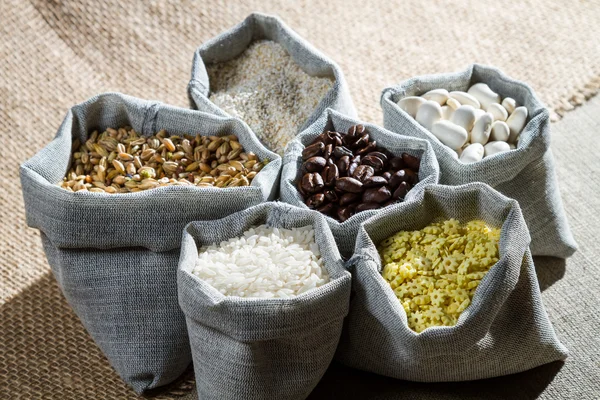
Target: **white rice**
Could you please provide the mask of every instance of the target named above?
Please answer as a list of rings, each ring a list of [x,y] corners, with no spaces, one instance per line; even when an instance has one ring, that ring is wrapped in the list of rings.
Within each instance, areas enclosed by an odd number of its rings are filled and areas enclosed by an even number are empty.
[[[232,296],[263,298],[290,298],[327,283],[329,278],[315,240],[315,232],[312,226],[288,229],[268,227],[266,224],[245,231],[242,237],[229,239],[217,245],[205,246],[200,249],[198,259],[192,273],[205,281],[225,295]]]
[[[282,46],[275,42],[266,39],[252,43],[239,57],[228,61],[207,66],[211,91],[210,100],[228,113],[245,121],[265,145],[282,156],[288,142],[292,140],[304,123],[333,84],[333,79],[326,77],[314,77],[307,74],[297,65]]]

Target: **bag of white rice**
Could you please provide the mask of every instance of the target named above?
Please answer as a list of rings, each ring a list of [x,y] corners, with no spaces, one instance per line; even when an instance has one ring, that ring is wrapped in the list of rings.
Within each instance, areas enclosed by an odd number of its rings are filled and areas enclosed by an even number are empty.
[[[323,216],[316,211],[304,210],[281,203],[265,203],[231,215],[220,220],[192,222],[184,230],[178,274],[179,303],[186,317],[192,352],[199,399],[304,399],[318,383],[332,360],[340,337],[344,319],[348,312],[351,276],[346,270],[332,234]]]

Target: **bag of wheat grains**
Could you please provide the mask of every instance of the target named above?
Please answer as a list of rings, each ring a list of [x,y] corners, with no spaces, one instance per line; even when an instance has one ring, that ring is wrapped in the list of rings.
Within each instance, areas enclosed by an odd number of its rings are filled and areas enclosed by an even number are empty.
[[[280,193],[282,201],[307,210],[310,193],[301,193],[299,188],[306,173],[306,149],[312,144],[329,131],[334,131],[343,136],[351,129],[355,130],[357,125],[363,129],[361,143],[344,143],[330,155],[319,154],[339,163],[338,150],[342,153],[351,150],[353,154],[350,159],[357,159],[356,155],[364,149],[374,151],[378,149],[389,153],[383,168],[374,171],[376,176],[394,172],[392,159],[399,158],[404,154],[415,157],[420,165],[415,168],[414,180],[409,183],[410,190],[399,199],[388,199],[375,209],[368,207],[363,211],[357,212],[367,204],[365,196],[368,189],[361,190],[350,203],[346,204],[344,195],[334,183],[325,182],[322,192],[333,191],[339,199],[329,202],[341,212],[342,208],[356,207],[350,217],[341,221],[335,210],[326,213],[326,219],[339,247],[342,256],[349,258],[353,253],[357,234],[361,223],[385,209],[397,206],[386,204],[410,199],[424,187],[439,182],[439,167],[430,144],[425,140],[398,135],[373,124],[365,123],[344,115],[329,108],[321,118],[292,141],[286,150],[282,172]],[[351,168],[345,168],[340,165],[337,169],[339,177],[349,177]],[[397,188],[389,177],[381,182],[386,182],[384,189],[389,187],[390,195]],[[360,180],[364,180],[364,176],[358,177],[358,166],[352,175]],[[366,163],[367,153],[363,152],[361,165]],[[325,169],[313,172],[325,176]],[[398,167],[401,169],[407,166],[401,163]],[[375,154],[381,156],[379,150]]]
[[[269,202],[239,212],[220,220],[192,222],[185,228],[178,272],[179,303],[186,317],[192,352],[199,399],[305,399],[324,374],[334,355],[348,310],[351,276],[345,269],[333,237],[322,215],[314,211],[300,209],[283,203]]]
[[[474,380],[516,373],[567,357],[567,350],[558,340],[544,308],[529,246],[530,237],[518,203],[482,183],[472,183],[460,186],[427,186],[415,200],[376,215],[364,223],[357,238],[356,252],[347,264],[353,277],[353,295],[349,313],[336,358],[348,366],[399,379],[425,382]]]
[[[329,107],[351,116],[357,116],[343,73],[337,64],[317,50],[277,17],[254,12],[238,25],[210,40],[197,49],[194,56],[191,80],[187,87],[192,107],[222,115],[232,115],[245,121],[267,148],[282,155],[286,145],[297,134],[310,125]]]
[[[138,393],[169,383],[179,376],[191,362],[191,356],[184,317],[177,303],[176,273],[182,230],[192,220],[217,219],[270,199],[276,194],[281,158],[263,147],[246,125],[237,120],[112,93],[96,96],[70,110],[52,142],[21,166],[21,178],[28,225],[40,230],[48,261],[66,298],[91,336],[120,376]],[[241,164],[248,166],[237,180],[224,177],[224,173]],[[248,175],[255,164],[269,161],[261,170]],[[200,169],[223,165],[223,171],[214,168],[212,176]],[[214,187],[226,185],[220,181],[235,182],[235,187]],[[220,154],[216,161],[216,152],[221,150],[229,152]]]
[[[570,230],[560,195],[550,143],[550,114],[529,85],[506,76],[496,68],[474,64],[462,72],[415,77],[383,90],[381,100],[384,116],[384,127],[392,131],[404,135],[426,139],[431,142],[440,166],[440,184],[457,185],[478,181],[486,183],[505,195],[518,201],[532,237],[531,249],[533,256],[541,255],[565,258],[571,256],[576,250],[577,246]],[[484,83],[502,99],[509,98],[508,111],[516,106],[524,106],[525,124],[516,142],[511,134],[510,141],[517,148],[487,157],[478,162],[464,163],[459,160],[455,151],[445,145],[431,132],[421,125],[398,105],[398,101],[409,96],[420,96],[429,91],[440,88],[452,92],[465,92],[478,83]],[[459,93],[454,97],[461,99],[466,96]],[[496,107],[500,111],[504,112],[503,107]],[[486,94],[492,94],[488,89]]]

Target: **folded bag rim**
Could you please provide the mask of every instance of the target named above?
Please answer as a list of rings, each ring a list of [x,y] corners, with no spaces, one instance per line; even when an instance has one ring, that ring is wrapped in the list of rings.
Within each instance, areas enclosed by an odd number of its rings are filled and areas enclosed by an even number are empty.
[[[247,298],[236,296],[226,296],[200,278],[191,273],[198,254],[198,242],[201,231],[210,231],[213,226],[221,225],[230,226],[232,222],[260,212],[260,222],[287,228],[305,226],[307,221],[313,221],[317,244],[322,242],[334,243],[334,239],[324,219],[317,211],[302,210],[284,203],[270,202],[260,204],[218,220],[208,221],[195,221],[188,224],[183,233],[181,255],[178,270],[178,283],[179,303],[186,317],[243,341],[274,339],[310,326],[316,327],[345,317],[349,310],[348,302],[351,282],[351,275],[345,268],[340,254],[336,246],[319,249],[330,252],[326,255],[322,252],[330,278],[328,283],[288,299],[280,298],[267,299],[263,298]],[[335,299],[336,308],[328,310],[325,316],[315,316],[308,312],[312,309],[319,310],[330,304]],[[270,324],[270,318],[274,314],[284,321],[281,326],[273,328]],[[249,312],[253,312],[254,316],[250,322],[243,317]],[[301,215],[303,219],[300,224],[291,220]],[[239,236],[243,232],[235,232],[231,237]],[[221,316],[224,312],[228,314],[228,319]],[[311,321],[307,327],[307,317]],[[289,216],[290,211],[295,215]]]
[[[280,156],[266,148],[243,122],[237,118],[218,116],[210,113],[181,108],[155,101],[145,100],[115,92],[109,92],[96,95],[70,109],[52,141],[20,166],[20,172],[24,198],[34,212],[27,212],[27,225],[44,231],[51,242],[57,246],[67,248],[104,248],[140,246],[157,251],[166,251],[179,247],[180,233],[174,233],[163,243],[150,243],[143,239],[116,237],[100,243],[91,243],[75,234],[64,237],[66,223],[76,232],[85,225],[85,229],[99,229],[96,236],[106,235],[105,229],[96,227],[88,221],[78,221],[72,214],[78,210],[98,215],[107,215],[131,226],[141,226],[136,217],[128,211],[122,211],[120,206],[134,203],[142,207],[171,209],[187,204],[188,209],[178,213],[165,213],[162,223],[157,213],[158,224],[185,223],[201,215],[201,204],[214,206],[214,200],[206,199],[206,194],[227,197],[244,192],[249,205],[260,203],[272,198],[278,187],[282,161]],[[66,165],[64,175],[70,163],[71,145],[74,135],[88,137],[89,132],[81,132],[82,121],[75,117],[75,112],[85,113],[87,108],[98,104],[100,108],[106,101],[125,107],[131,103],[144,106],[143,126],[135,130],[145,137],[155,133],[156,118],[162,113],[179,113],[184,118],[190,118],[208,122],[217,129],[234,129],[245,134],[238,138],[247,151],[254,151],[271,160],[256,176],[250,186],[231,188],[201,188],[193,186],[167,186],[139,192],[113,194],[85,192],[69,192],[58,186],[59,181],[51,183],[43,164],[63,151],[66,145],[69,149],[69,159],[61,162]],[[207,134],[226,135],[225,131],[214,131]],[[268,174],[275,177],[269,189]],[[190,197],[195,197],[200,204],[192,204]],[[48,203],[53,207],[42,206]]]
[[[467,183],[474,180],[483,182],[493,186],[511,180],[528,165],[543,156],[550,146],[550,114],[532,88],[526,83],[510,77],[497,68],[475,63],[457,72],[445,73],[417,76],[404,81],[397,85],[384,88],[381,94],[380,103],[384,111],[384,127],[388,125],[385,121],[391,118],[398,119],[407,124],[412,125],[411,129],[416,131],[419,137],[425,138],[432,144],[443,172],[445,165],[451,166],[452,170],[457,172],[453,178],[459,177],[460,183]],[[465,91],[469,88],[458,88],[455,82],[468,77],[470,85],[481,82],[485,83],[504,97],[512,97],[528,108],[528,119],[519,139],[519,144],[516,149],[486,157],[475,163],[461,163],[450,148],[441,143],[430,131],[422,126],[397,105],[397,101],[408,95],[419,95],[435,88],[447,88]],[[499,83],[511,86],[511,93],[496,89]],[[512,166],[510,168],[493,168],[500,163]]]
[[[423,139],[397,134],[375,124],[362,121],[343,114],[329,107],[318,120],[289,143],[284,155],[281,182],[282,192],[286,192],[286,202],[303,209],[309,210],[295,184],[302,161],[301,156],[302,150],[330,124],[339,124],[364,125],[369,131],[369,135],[375,137],[379,143],[382,137],[385,142],[395,143],[413,155],[417,152],[421,152],[421,163],[427,167],[422,170],[429,170],[426,176],[421,177],[421,168],[419,172],[419,182],[408,192],[405,202],[409,201],[427,186],[438,183],[439,179],[439,165],[430,143]],[[354,215],[343,223],[329,216],[323,215],[327,222],[332,226],[342,228],[353,225],[358,222],[374,216],[384,208],[374,210],[366,210]],[[285,174],[289,170],[295,171],[294,179],[290,181],[291,174]],[[399,205],[392,205],[388,208],[396,207]]]
[[[195,95],[202,100],[204,106],[218,115],[229,116],[229,114],[223,110],[209,99],[210,91],[210,85],[206,65],[215,62],[224,62],[236,58],[245,51],[252,42],[263,39],[271,40],[283,46],[294,61],[303,71],[312,76],[328,76],[334,79],[333,85],[319,102],[315,110],[323,109],[327,103],[337,102],[340,91],[347,91],[345,78],[338,64],[312,45],[291,28],[278,16],[257,12],[253,12],[240,23],[210,39],[196,49],[193,58],[191,77],[188,87],[188,93],[191,106],[197,107]],[[296,131],[301,132],[319,118],[320,114],[314,111]],[[313,71],[305,71],[306,63],[300,62],[300,55],[316,62],[320,65]],[[238,46],[233,53],[223,58],[219,50],[226,46],[230,47],[234,45]],[[350,101],[349,106],[353,115],[357,114],[348,94],[346,101]],[[238,45],[238,38],[242,45]]]

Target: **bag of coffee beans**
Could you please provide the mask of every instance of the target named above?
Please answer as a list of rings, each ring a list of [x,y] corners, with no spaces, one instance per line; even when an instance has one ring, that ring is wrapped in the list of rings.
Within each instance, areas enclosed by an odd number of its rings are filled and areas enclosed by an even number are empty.
[[[550,123],[549,112],[528,85],[510,78],[495,68],[474,64],[462,72],[416,77],[383,90],[381,100],[385,128],[405,135],[425,139],[431,143],[440,165],[440,184],[457,185],[478,181],[486,183],[505,195],[518,201],[532,237],[531,250],[533,255],[563,257],[570,257],[576,250],[577,246],[570,230],[559,191],[550,143]],[[476,145],[487,157],[475,162],[465,162],[465,157],[458,157],[457,152],[462,152],[462,148],[453,149],[446,144],[455,144],[446,138],[445,132],[453,128],[456,137],[460,136],[456,125],[463,123],[464,112],[427,129],[434,120],[441,120],[457,106],[467,109],[473,105],[478,119],[482,118],[482,123],[475,122],[471,131],[467,126],[467,141],[480,142],[484,147]],[[415,114],[427,98],[431,101],[419,115]],[[412,106],[409,102],[397,104],[408,97],[414,99]],[[492,125],[483,123],[486,117]],[[435,102],[442,104],[438,110]],[[519,116],[511,114],[521,112]]]
[[[357,232],[361,223],[382,209],[395,206],[403,201],[407,201],[424,187],[438,182],[438,165],[431,147],[427,141],[398,135],[372,124],[360,122],[329,108],[321,118],[297,137],[289,144],[285,154],[281,182],[281,200],[299,207],[314,209],[324,214],[343,256],[348,258],[353,252]]]
[[[336,359],[351,367],[399,379],[426,382],[475,380],[516,373],[567,357],[567,350],[559,341],[545,311],[529,246],[530,238],[519,204],[481,182],[458,186],[429,185],[414,200],[383,211],[366,221],[358,234],[356,252],[347,264],[353,278],[353,294],[348,315]]]
[[[335,353],[348,309],[351,281],[324,217],[316,212],[297,208],[284,203],[270,202],[238,212],[220,220],[192,222],[185,228],[178,272],[179,301],[186,318],[192,351],[199,399],[305,399],[323,376]],[[307,253],[313,258],[312,267],[303,264],[300,269],[319,270],[321,284],[315,287],[307,284],[310,272],[295,273],[299,259],[304,259]],[[228,276],[222,267],[217,274],[211,268],[214,260],[221,261],[226,258],[234,273]],[[276,247],[269,243],[284,230],[295,239],[281,239]],[[261,227],[265,225],[273,230],[268,236],[260,236]],[[255,249],[259,257],[252,257],[248,249]],[[302,287],[299,293],[290,291],[289,287]],[[208,252],[213,255],[200,258]]]
[[[285,147],[297,134],[316,121],[326,108],[331,108],[351,116],[357,116],[343,73],[337,64],[317,50],[277,17],[254,12],[238,25],[208,41],[196,50],[194,57],[191,78],[188,88],[191,106],[200,110],[237,117],[245,121],[266,147],[283,156]]]
[[[67,300],[119,375],[138,393],[166,384],[178,377],[190,363],[191,357],[184,317],[177,303],[176,274],[182,230],[189,221],[217,219],[273,198],[276,194],[281,158],[264,148],[247,126],[238,120],[171,106],[114,93],[97,95],[70,110],[53,141],[21,166],[21,178],[28,225],[40,230],[48,261]]]

